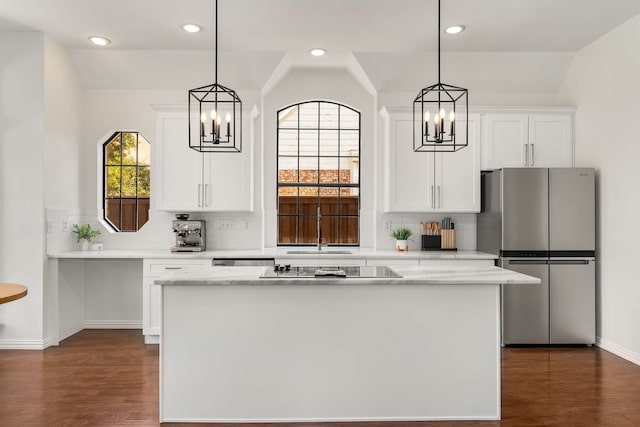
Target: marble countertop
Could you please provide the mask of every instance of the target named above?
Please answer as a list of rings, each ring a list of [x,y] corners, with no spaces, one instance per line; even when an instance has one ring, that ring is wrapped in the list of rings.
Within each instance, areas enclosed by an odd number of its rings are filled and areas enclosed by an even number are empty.
[[[259,278],[268,267],[201,267],[167,274],[153,281],[157,285],[274,285],[337,285],[341,284],[362,285],[391,285],[395,284],[408,285],[483,285],[516,284],[529,285],[541,284],[541,279],[497,267],[441,267],[419,266],[392,267],[402,278],[302,278]]]
[[[116,250],[59,252],[47,254],[49,258],[70,259],[190,259],[237,258],[261,258],[298,259],[317,259],[318,257],[330,259],[343,259],[347,258],[354,259],[362,258],[371,259],[379,259],[434,260],[487,260],[498,259],[497,255],[476,251],[422,251],[418,250],[405,252],[400,252],[393,250],[379,250],[367,248],[323,248],[323,252],[304,254],[288,254],[287,251],[298,250],[306,250],[313,251],[314,247],[299,248],[287,247],[276,248],[241,250],[217,250],[198,252],[172,252],[168,250]],[[333,254],[326,251],[341,250],[350,251],[350,254]]]

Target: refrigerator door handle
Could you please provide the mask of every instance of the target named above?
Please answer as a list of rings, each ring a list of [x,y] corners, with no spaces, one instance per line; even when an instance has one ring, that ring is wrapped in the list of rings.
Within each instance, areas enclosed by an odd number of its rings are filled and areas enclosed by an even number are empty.
[[[542,265],[549,264],[549,260],[509,260],[508,263],[512,265]]]
[[[579,260],[549,260],[549,264],[552,265],[587,265],[589,264],[591,260],[587,259],[583,259]]]
[[[531,148],[531,162],[530,166],[534,166],[535,165],[534,154],[534,143],[532,143],[530,144]]]
[[[528,150],[528,145],[530,144],[524,144],[523,148],[524,152],[525,162],[524,161],[524,166],[528,166],[529,161]]]
[[[435,186],[433,185],[431,185],[431,208],[435,209]]]

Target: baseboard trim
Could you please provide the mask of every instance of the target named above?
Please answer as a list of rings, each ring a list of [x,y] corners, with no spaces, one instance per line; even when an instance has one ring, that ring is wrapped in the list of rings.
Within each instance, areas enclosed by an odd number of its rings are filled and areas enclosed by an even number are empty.
[[[51,345],[51,341],[50,338],[47,338],[43,340],[22,340],[0,339],[0,350],[43,350]]]
[[[84,323],[83,329],[142,329],[142,321],[129,321],[107,320],[86,320]]]
[[[596,345],[601,348],[620,357],[633,363],[640,366],[640,354],[639,354],[624,347],[607,340],[600,337],[596,337]]]

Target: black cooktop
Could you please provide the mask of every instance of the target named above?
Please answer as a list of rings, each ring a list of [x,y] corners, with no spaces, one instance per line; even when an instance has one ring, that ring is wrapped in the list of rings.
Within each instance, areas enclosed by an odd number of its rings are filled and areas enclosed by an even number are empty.
[[[276,265],[267,269],[259,278],[334,278],[338,277],[347,278],[400,278],[402,277],[390,268],[385,266],[305,266],[293,267],[286,265]]]

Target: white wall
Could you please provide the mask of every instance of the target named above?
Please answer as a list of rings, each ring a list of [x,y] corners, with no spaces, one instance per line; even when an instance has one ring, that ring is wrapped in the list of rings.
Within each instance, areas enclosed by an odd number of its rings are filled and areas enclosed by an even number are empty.
[[[640,83],[640,50],[637,45],[640,35],[640,16],[637,16],[578,52],[567,74],[560,93],[561,102],[577,105],[576,122],[576,166],[592,166],[598,169],[597,202],[598,234],[597,243],[599,296],[598,335],[602,346],[640,364],[640,257],[637,228],[640,205],[640,170],[637,165],[640,154],[638,130]]]
[[[43,169],[44,113],[44,39],[41,33],[22,32],[18,33],[0,33],[0,231],[0,281],[26,284],[29,289],[26,298],[3,305],[0,310],[0,348],[21,347],[41,348],[43,344],[43,284],[44,246],[44,192]]]
[[[264,171],[263,179],[265,246],[274,248],[277,244],[276,229],[277,218],[276,211],[276,139],[277,111],[286,106],[306,100],[330,100],[352,107],[361,113],[361,148],[360,152],[361,176],[360,247],[374,247],[375,197],[376,192],[374,176],[375,170],[375,98],[365,87],[347,68],[326,68],[322,69],[292,68],[271,90],[264,94],[263,101],[262,127],[263,131]]]

